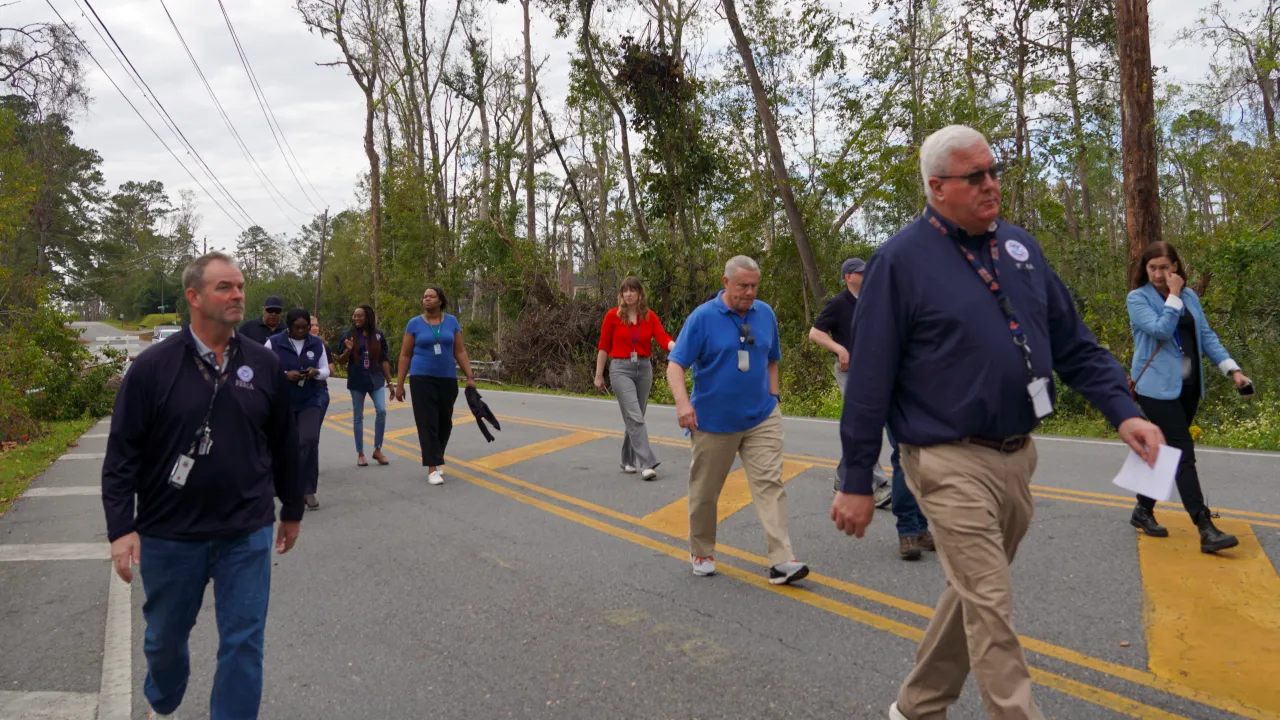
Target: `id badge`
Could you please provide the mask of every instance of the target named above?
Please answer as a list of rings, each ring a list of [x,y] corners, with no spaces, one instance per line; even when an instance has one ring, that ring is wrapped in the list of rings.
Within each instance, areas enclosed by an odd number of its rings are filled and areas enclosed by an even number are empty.
[[[1045,378],[1038,378],[1028,383],[1028,393],[1033,404],[1033,408],[1037,418],[1044,418],[1052,413],[1054,408],[1052,402],[1049,392],[1049,380]]]
[[[630,356],[630,360],[634,363],[634,362],[638,362],[638,353],[635,351],[633,351]]]
[[[370,359],[366,357],[363,361],[363,368],[367,371],[370,367]]]
[[[181,489],[185,486],[190,471],[194,464],[194,459],[184,453],[177,460],[169,478],[169,482],[173,487]]]
[[[442,355],[442,351],[441,344],[437,343],[433,345],[433,351],[434,355]]]
[[[197,454],[202,456],[207,455],[210,453],[212,446],[212,441],[210,436],[206,434],[202,436],[202,437],[198,444]]]
[[[749,352],[744,349],[739,349],[737,356],[737,369],[742,372],[748,372],[750,368]]]

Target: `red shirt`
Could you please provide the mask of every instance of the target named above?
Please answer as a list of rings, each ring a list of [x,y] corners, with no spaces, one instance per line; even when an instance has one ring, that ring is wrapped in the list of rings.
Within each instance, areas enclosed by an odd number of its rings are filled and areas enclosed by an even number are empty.
[[[625,325],[619,315],[619,311],[616,307],[609,310],[603,321],[598,349],[607,352],[612,358],[629,359],[633,350],[640,357],[650,357],[654,338],[658,341],[662,349],[666,350],[669,344],[674,341],[663,328],[656,314],[651,310],[635,325]]]

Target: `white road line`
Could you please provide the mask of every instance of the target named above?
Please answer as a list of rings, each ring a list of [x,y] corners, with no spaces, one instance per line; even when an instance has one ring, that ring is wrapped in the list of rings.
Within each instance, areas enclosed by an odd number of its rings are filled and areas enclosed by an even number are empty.
[[[93,720],[98,707],[98,697],[93,693],[0,691],[0,720]]]
[[[87,453],[67,453],[61,456],[58,460],[97,460],[105,458],[105,453],[97,452],[91,452]]]
[[[1234,456],[1268,458],[1280,460],[1280,452],[1246,451],[1196,446],[1196,454],[1204,453]],[[1045,441],[1109,446],[1120,448],[1127,447],[1119,440],[1086,439],[1037,434],[1034,438],[1038,441]],[[500,390],[487,390],[486,392],[583,402],[601,403],[616,405],[616,401],[593,398],[584,398],[573,396]],[[834,425],[838,425],[839,421],[834,419],[785,416],[785,420]],[[675,409],[672,405],[649,404],[649,408]]]
[[[112,567],[109,576],[109,591],[103,661],[97,720],[129,720],[132,709],[132,629],[131,584],[120,581]]]
[[[81,435],[81,439],[95,439],[108,438],[110,433],[96,433],[92,434]]]
[[[30,488],[23,493],[22,497],[27,498],[83,496],[99,496],[101,493],[101,486],[77,486],[73,487],[48,487]]]
[[[110,545],[105,543],[51,543],[49,544],[0,544],[0,562],[72,560],[110,560]]]

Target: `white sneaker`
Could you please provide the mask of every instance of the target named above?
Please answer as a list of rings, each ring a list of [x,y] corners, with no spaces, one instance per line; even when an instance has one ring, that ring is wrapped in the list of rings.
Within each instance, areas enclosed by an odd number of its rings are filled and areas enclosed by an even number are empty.
[[[148,716],[149,720],[176,720],[176,714],[164,714],[151,710]]]
[[[890,720],[908,720],[906,716],[899,710],[896,702],[890,705],[889,716]]]
[[[637,467],[630,465],[622,465],[622,469],[624,473],[631,474],[635,474],[637,471]]]
[[[431,485],[442,485],[444,482],[444,477],[442,471],[438,470],[430,473],[428,477],[428,483]]]
[[[716,568],[713,556],[703,557],[698,557],[690,555],[694,576],[710,576],[716,574]]]
[[[645,481],[651,481],[656,479],[657,475],[656,470],[651,468],[647,468],[642,471],[642,476]]]

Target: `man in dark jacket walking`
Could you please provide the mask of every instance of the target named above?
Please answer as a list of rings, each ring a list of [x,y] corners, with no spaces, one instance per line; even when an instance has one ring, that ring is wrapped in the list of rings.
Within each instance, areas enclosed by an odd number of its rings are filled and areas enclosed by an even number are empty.
[[[102,476],[102,495],[114,567],[124,583],[132,581],[132,565],[138,564],[144,587],[145,653],[149,670],[143,687],[154,718],[168,718],[182,702],[189,677],[188,637],[198,615],[206,584],[213,579],[220,644],[210,706],[213,720],[256,718],[262,693],[263,642],[270,583],[272,536],[276,496],[283,505],[274,547],[280,555],[291,550],[298,536],[304,501],[297,471],[298,440],[287,385],[273,352],[234,333],[243,315],[244,278],[229,256],[212,252],[191,262],[182,275],[192,321],[181,335],[146,352],[132,365],[117,395]]]

